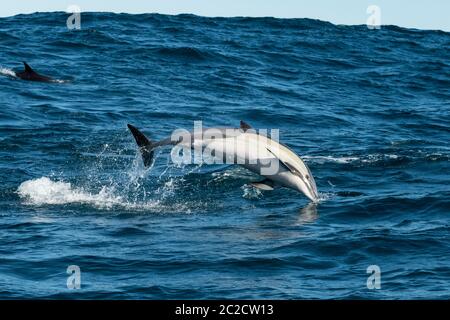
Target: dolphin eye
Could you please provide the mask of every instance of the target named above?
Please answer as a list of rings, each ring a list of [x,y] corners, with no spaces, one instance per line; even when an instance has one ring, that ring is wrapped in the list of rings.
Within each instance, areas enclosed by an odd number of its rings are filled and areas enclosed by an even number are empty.
[[[305,175],[306,179],[310,179],[310,176],[309,175]]]

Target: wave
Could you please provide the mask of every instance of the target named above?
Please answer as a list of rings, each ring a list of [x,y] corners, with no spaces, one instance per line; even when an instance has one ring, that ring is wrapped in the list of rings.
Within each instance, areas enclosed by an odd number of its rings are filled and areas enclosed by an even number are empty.
[[[344,164],[359,163],[363,164],[386,163],[405,162],[421,160],[426,162],[431,161],[450,161],[450,157],[442,153],[431,153],[412,155],[388,154],[378,153],[370,154],[358,156],[310,156],[306,155],[302,157],[305,161],[319,164],[332,163]]]
[[[424,266],[434,272],[446,265],[449,202],[448,171],[449,68],[450,33],[417,31],[388,26],[371,31],[365,26],[336,26],[325,22],[305,19],[247,18],[207,18],[190,15],[173,16],[145,14],[82,13],[81,30],[66,30],[67,13],[40,13],[0,19],[0,78],[2,109],[0,116],[0,247],[0,276],[8,282],[1,295],[8,298],[70,297],[58,277],[62,265],[80,262],[101,281],[83,290],[81,298],[105,298],[111,283],[119,283],[108,297],[147,298],[279,297],[292,299],[332,297],[372,298],[361,281],[368,264],[380,262],[387,274],[408,262],[408,269],[418,277],[385,278],[382,297],[411,298],[414,287],[425,298],[437,298],[446,289],[444,281],[421,272]],[[174,167],[169,160],[169,148],[156,152],[154,168],[145,169],[133,138],[125,124],[135,124],[156,141],[178,128],[190,128],[194,120],[202,120],[208,126],[233,126],[243,119],[256,128],[278,128],[283,132],[282,141],[299,153],[310,166],[319,190],[321,202],[315,209],[302,194],[285,188],[264,193],[248,184],[261,178],[238,166]],[[13,71],[23,59],[48,76],[72,80],[68,85],[43,84],[18,81]],[[256,277],[272,275],[270,290],[263,284],[249,289],[248,270]],[[142,288],[142,269],[153,286]],[[30,281],[43,279],[42,285],[30,289]],[[224,281],[197,281],[200,273],[203,280],[220,278]],[[67,244],[70,248],[68,256],[60,256]],[[106,275],[103,266],[115,266]],[[312,280],[305,287],[298,280]]]
[[[315,163],[323,164],[328,162],[332,162],[342,164],[346,164],[356,162],[368,163],[372,163],[387,160],[394,160],[399,159],[400,155],[390,154],[368,154],[370,155],[358,156],[340,156],[342,157],[336,156],[303,156],[304,159]]]
[[[175,59],[183,61],[200,62],[207,61],[212,63],[215,62],[219,62],[231,64],[238,63],[242,61],[236,57],[226,55],[220,52],[210,49],[200,48],[193,46],[178,46],[174,47],[162,46],[150,50],[150,52],[153,52],[158,55],[164,59]],[[141,49],[141,51],[146,52],[148,49]]]
[[[208,58],[208,54],[196,48],[190,47],[165,47],[157,49],[157,53],[163,56],[169,57],[182,58],[196,60],[205,60]]]

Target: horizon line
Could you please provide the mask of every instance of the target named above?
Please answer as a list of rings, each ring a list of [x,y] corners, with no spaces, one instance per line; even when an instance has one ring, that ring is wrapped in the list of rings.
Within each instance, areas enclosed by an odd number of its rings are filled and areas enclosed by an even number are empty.
[[[108,11],[81,11],[80,14],[93,13],[103,13],[135,15],[151,15],[174,16],[187,15],[210,19],[219,18],[256,18],[254,19],[263,18],[269,18],[285,20],[291,20],[302,19],[318,21],[331,24],[335,26],[366,26],[366,24],[355,24],[335,23],[330,21],[324,20],[318,18],[302,17],[289,17],[267,16],[258,16],[236,15],[225,15],[221,16],[211,15],[199,15],[199,14],[184,12],[186,13],[170,13],[148,12],[128,12]],[[5,18],[11,18],[16,16],[25,15],[41,14],[50,13],[63,13],[69,15],[73,13],[65,11],[35,11],[33,12],[23,13],[19,13],[12,15],[8,15],[6,16],[0,15],[0,19]],[[428,28],[430,29],[422,29],[415,27],[410,27],[392,24],[381,24],[380,28],[392,26],[400,28],[412,30],[427,31],[438,31],[448,33],[450,32],[450,30],[436,29]]]

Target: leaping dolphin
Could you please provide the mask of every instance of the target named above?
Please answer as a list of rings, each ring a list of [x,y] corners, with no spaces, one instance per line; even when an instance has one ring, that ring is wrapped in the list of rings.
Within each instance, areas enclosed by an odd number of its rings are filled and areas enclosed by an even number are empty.
[[[199,132],[189,133],[176,139],[170,137],[154,143],[135,127],[128,124],[129,129],[133,135],[139,148],[145,167],[151,166],[153,159],[153,152],[155,148],[168,145],[179,145],[192,148],[202,148],[202,150],[208,150],[213,154],[222,154],[224,159],[233,159],[236,163],[266,178],[262,181],[251,183],[255,187],[264,190],[272,190],[277,186],[290,188],[302,193],[314,202],[319,202],[319,197],[315,181],[309,169],[299,156],[286,146],[275,141],[268,137],[258,134],[246,122],[240,121],[240,128],[231,129],[215,128],[206,129]],[[204,130],[215,130],[222,134],[218,136],[205,137]],[[267,164],[276,162],[276,171],[267,170]]]
[[[53,80],[53,79],[47,76],[41,75],[36,72],[25,62],[23,62],[24,66],[24,71],[19,72],[15,72],[16,76],[21,79],[31,81],[50,82],[54,81]]]

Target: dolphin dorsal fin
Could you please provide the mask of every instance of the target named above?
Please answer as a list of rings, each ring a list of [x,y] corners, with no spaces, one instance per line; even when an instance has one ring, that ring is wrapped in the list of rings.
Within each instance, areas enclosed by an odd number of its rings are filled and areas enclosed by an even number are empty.
[[[34,72],[34,70],[25,62],[23,62],[25,69],[26,72]]]
[[[241,129],[245,132],[250,129],[252,129],[252,127],[248,124],[245,122],[241,120],[240,123],[240,129]]]

